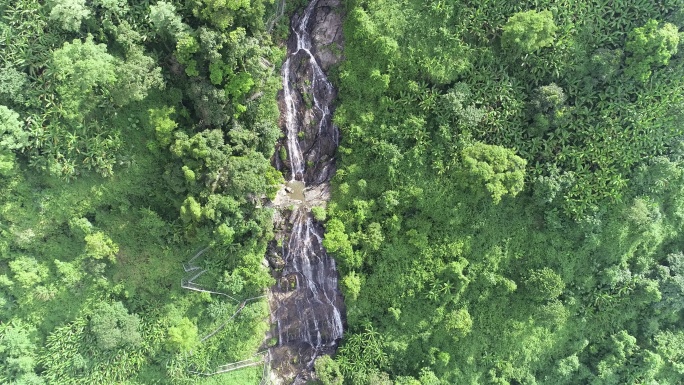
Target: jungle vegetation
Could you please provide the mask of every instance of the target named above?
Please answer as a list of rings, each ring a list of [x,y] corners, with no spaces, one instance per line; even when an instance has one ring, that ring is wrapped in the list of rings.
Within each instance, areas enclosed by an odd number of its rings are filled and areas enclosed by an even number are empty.
[[[324,384],[554,384],[648,384],[675,385],[684,382],[684,94],[684,56],[682,52],[684,10],[680,1],[532,0],[513,1],[425,0],[347,0],[345,28],[345,59],[335,72],[340,94],[335,120],[342,134],[332,200],[326,211],[326,246],[339,263],[349,326],[335,360],[323,359],[316,365]]]
[[[684,60],[684,13],[680,0],[345,0],[344,60],[331,74],[340,91],[335,120],[343,133],[331,203],[314,211],[326,227],[325,246],[338,260],[349,328],[336,355],[315,361],[320,383],[423,385],[454,384],[681,384],[684,378]],[[260,295],[274,280],[260,264],[272,234],[271,211],[263,206],[283,179],[269,164],[280,134],[276,98],[288,20],[270,25],[277,4],[269,0],[0,0],[0,309],[0,384],[246,384],[260,381],[260,367],[217,377],[195,376],[225,363],[251,357],[263,343],[268,307],[263,300],[252,301],[214,335],[204,340],[239,309],[241,300]],[[185,290],[180,284],[196,273],[184,271],[183,263],[206,248],[195,264],[206,273],[195,282],[231,297]],[[288,13],[302,2],[288,2]]]
[[[123,0],[1,0],[0,5],[0,303],[0,384],[247,384],[261,381],[261,366],[215,378],[198,376],[190,372],[212,372],[218,365],[249,358],[260,348],[267,328],[268,307],[264,299],[251,301],[212,337],[204,339],[234,314],[244,299],[260,295],[273,282],[269,272],[261,264],[268,240],[272,237],[271,211],[261,204],[276,191],[282,176],[269,165],[279,135],[276,93],[280,85],[278,69],[285,51],[274,43],[266,24],[276,11],[274,2],[266,0],[131,1]],[[207,251],[193,263],[206,272],[194,282],[232,297],[182,290],[180,281],[201,271],[185,272],[182,264],[208,245]]]

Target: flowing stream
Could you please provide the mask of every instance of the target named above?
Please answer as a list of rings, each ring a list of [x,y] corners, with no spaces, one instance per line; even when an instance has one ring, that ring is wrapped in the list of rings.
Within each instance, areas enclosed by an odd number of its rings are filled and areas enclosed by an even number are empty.
[[[313,46],[310,32],[311,26],[311,17],[319,0],[312,0],[305,9],[299,19],[292,19],[294,25],[288,46],[288,55],[282,69],[284,109],[285,118],[287,151],[291,174],[290,181],[302,181],[316,185],[329,182],[330,173],[328,168],[332,164],[326,164],[321,168],[315,167],[311,170],[307,170],[307,163],[318,165],[320,160],[315,158],[317,154],[320,158],[321,151],[337,148],[338,134],[336,127],[331,123],[331,108],[335,94],[335,90],[312,52]],[[311,152],[311,156],[306,160],[299,135],[303,132],[310,135],[315,133],[318,150]],[[309,90],[308,96],[301,95],[295,84],[305,84]],[[301,72],[306,72],[308,79],[300,79]],[[305,127],[301,127],[308,124],[316,127]],[[301,71],[304,65],[308,71]],[[309,107],[303,97],[309,100]]]
[[[338,139],[338,132],[331,120],[335,90],[317,60],[311,36],[318,0],[312,0],[304,10],[292,19],[292,31],[288,45],[288,55],[282,67],[283,91],[281,105],[286,134],[287,163],[283,166],[289,169],[288,202],[293,208],[281,251],[285,265],[278,284],[272,291],[272,318],[277,327],[278,348],[291,349],[304,369],[309,369],[317,356],[333,352],[343,334],[344,303],[338,287],[338,275],[334,261],[325,251],[322,244],[323,228],[313,217],[310,211],[312,205],[320,203],[308,198],[327,190],[328,183],[334,169],[333,158]],[[296,376],[301,379],[301,373]]]

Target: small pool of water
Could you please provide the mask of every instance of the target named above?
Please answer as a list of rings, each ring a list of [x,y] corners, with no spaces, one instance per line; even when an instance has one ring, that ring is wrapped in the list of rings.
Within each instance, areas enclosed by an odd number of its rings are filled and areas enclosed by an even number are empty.
[[[300,181],[289,181],[286,185],[290,190],[292,192],[288,192],[287,195],[290,199],[304,201],[305,199],[304,195],[305,183]]]

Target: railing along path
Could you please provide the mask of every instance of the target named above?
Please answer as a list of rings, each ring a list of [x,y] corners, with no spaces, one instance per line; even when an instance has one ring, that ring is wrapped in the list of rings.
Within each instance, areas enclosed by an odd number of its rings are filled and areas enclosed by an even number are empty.
[[[197,252],[188,262],[183,264],[183,268],[186,273],[193,272],[200,270],[191,277],[186,279],[181,279],[181,287],[188,290],[224,296],[239,305],[235,312],[226,320],[211,332],[200,339],[200,343],[202,343],[215,335],[219,332],[241,312],[249,302],[267,297],[264,295],[247,298],[241,301],[226,293],[216,291],[208,289],[199,284],[193,282],[208,271],[195,263],[199,257],[205,253],[210,247],[210,245]],[[220,366],[210,372],[202,372],[188,369],[188,372],[196,375],[209,376],[226,373],[236,370],[263,364],[264,368],[261,381],[259,385],[264,385],[268,384],[268,379],[270,355],[268,350],[257,353],[252,357],[245,360],[229,363]]]

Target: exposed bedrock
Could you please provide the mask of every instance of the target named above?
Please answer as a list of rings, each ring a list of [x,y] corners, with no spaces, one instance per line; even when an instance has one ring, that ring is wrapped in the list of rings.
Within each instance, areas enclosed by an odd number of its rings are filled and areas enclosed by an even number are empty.
[[[279,95],[280,121],[285,137],[279,144],[273,161],[288,182],[278,193],[272,205],[278,209],[274,220],[276,239],[269,247],[266,260],[274,270],[277,283],[270,291],[271,320],[273,327],[270,336],[278,343],[271,349],[272,383],[305,383],[312,378],[312,366],[316,357],[334,352],[343,334],[345,309],[343,299],[338,287],[338,276],[334,259],[328,255],[323,247],[323,226],[314,219],[310,209],[315,206],[324,206],[328,198],[329,181],[335,171],[335,154],[338,142],[338,130],[332,123],[336,91],[327,78],[326,71],[341,60],[342,45],[340,0],[314,0],[292,17],[287,56],[282,68],[283,89]]]

